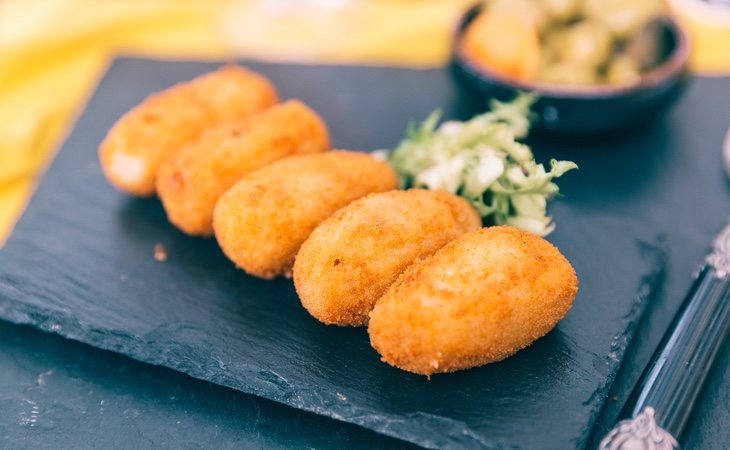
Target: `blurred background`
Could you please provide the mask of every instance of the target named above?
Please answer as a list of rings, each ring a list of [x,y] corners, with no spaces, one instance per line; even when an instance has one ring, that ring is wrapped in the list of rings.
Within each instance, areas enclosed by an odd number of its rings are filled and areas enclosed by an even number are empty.
[[[370,64],[412,67],[436,67],[448,63],[453,32],[460,15],[476,2],[471,0],[71,0],[0,0],[0,246],[28,199],[38,178],[65,136],[109,64],[118,54],[159,59],[230,60],[249,58],[309,63]],[[648,3],[676,15],[689,34],[691,43],[690,67],[693,73],[704,76],[726,76],[730,74],[730,3],[726,0],[603,0],[607,11],[624,11],[627,5]],[[546,1],[555,5],[570,4],[572,0]]]

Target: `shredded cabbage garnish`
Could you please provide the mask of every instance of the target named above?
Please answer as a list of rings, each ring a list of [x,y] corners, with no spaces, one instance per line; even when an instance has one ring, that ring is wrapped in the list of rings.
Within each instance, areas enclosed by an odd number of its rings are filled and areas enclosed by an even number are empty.
[[[530,108],[537,98],[532,94],[521,94],[511,102],[491,101],[491,110],[464,122],[448,121],[437,127],[441,112],[435,111],[419,126],[409,126],[406,137],[395,150],[384,155],[399,176],[401,188],[422,188],[444,190],[464,197],[476,208],[486,225],[511,225],[544,237],[554,230],[555,225],[547,213],[547,201],[560,192],[553,180],[578,167],[574,162],[551,160],[549,172],[542,164],[537,164],[529,147],[517,141],[527,135],[530,124]]]

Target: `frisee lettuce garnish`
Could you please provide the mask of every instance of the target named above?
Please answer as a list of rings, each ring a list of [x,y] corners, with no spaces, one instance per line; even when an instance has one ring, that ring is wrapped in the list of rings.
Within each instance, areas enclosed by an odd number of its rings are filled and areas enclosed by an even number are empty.
[[[485,225],[498,225],[507,224],[544,237],[556,227],[546,212],[547,200],[558,194],[560,188],[552,181],[578,166],[574,162],[551,160],[549,172],[542,164],[536,163],[529,147],[517,141],[527,135],[530,123],[530,108],[537,98],[532,94],[521,94],[511,102],[491,101],[491,110],[464,122],[448,121],[437,127],[440,117],[439,111],[435,111],[419,126],[410,125],[406,137],[397,148],[385,156],[398,175],[402,188],[421,188],[445,190],[466,198],[482,216]]]

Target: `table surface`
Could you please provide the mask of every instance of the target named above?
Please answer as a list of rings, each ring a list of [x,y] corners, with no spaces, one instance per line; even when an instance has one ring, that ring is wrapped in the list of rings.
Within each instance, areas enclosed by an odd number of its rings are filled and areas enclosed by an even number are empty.
[[[0,448],[185,448],[369,448],[407,449],[413,446],[363,429],[197,380],[168,369],[143,364],[122,356],[50,335],[29,327],[0,322],[0,417]],[[685,449],[717,449],[730,447],[730,437],[726,431],[730,391],[724,380],[730,368],[730,345],[703,393],[701,403],[690,424]],[[643,345],[633,347],[628,360],[631,367],[639,367],[649,356],[649,348],[656,340],[669,316],[658,307],[656,313],[647,317]],[[623,379],[632,379],[639,375],[637,370],[627,370]],[[614,395],[625,399],[627,381]]]

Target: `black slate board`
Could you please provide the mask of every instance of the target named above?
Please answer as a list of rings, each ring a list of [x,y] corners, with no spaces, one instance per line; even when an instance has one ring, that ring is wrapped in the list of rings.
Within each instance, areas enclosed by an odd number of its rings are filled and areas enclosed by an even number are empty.
[[[96,148],[108,128],[119,115],[150,92],[213,68],[210,64],[120,60],[112,67],[50,170],[6,247],[0,253],[0,317],[19,323],[29,323],[61,335],[296,407],[357,424],[428,447],[555,448],[582,447],[605,399],[639,314],[663,265],[662,251],[638,241],[653,241],[657,227],[615,212],[623,194],[631,194],[640,165],[621,165],[609,184],[595,169],[609,156],[578,158],[584,154],[566,147],[566,155],[587,163],[590,170],[574,175],[552,210],[560,227],[551,238],[574,264],[581,280],[581,292],[572,311],[557,329],[530,348],[501,363],[461,373],[434,377],[431,381],[385,366],[369,346],[364,330],[324,327],[309,317],[299,305],[289,281],[257,281],[233,269],[212,241],[186,238],[166,223],[161,206],[154,200],[131,200],[112,190],[103,179],[96,160]],[[321,112],[329,123],[337,146],[364,149],[394,146],[410,117],[422,118],[434,107],[443,107],[447,117],[466,117],[470,110],[459,99],[446,72],[379,68],[317,67],[252,64],[277,82],[285,96],[299,96]],[[171,258],[164,264],[153,261],[152,248],[159,241],[167,246]],[[628,138],[629,147],[643,142]],[[608,187],[623,178],[618,189]]]

